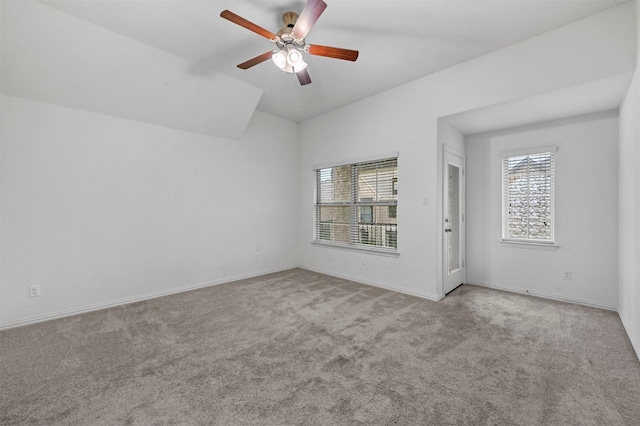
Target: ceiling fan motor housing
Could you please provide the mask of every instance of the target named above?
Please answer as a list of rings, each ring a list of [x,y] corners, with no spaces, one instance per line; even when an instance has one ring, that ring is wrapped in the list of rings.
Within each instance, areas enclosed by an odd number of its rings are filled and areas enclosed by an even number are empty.
[[[277,32],[278,39],[276,40],[276,44],[279,49],[284,49],[288,46],[292,45],[299,49],[303,50],[305,45],[304,39],[296,38],[292,32],[292,31],[298,19],[299,15],[294,12],[285,12],[282,17],[285,26]]]
[[[293,28],[298,19],[299,15],[294,12],[285,12],[282,17],[284,23],[286,28]]]

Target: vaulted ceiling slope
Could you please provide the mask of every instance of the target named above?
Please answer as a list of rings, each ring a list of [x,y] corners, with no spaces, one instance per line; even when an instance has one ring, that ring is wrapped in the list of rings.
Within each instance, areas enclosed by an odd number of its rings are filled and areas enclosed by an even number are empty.
[[[220,137],[235,139],[240,138],[254,112],[262,92],[259,88],[218,72],[200,75],[189,72],[191,64],[186,59],[99,27],[35,2],[2,0],[2,92],[8,94],[119,117]]]
[[[361,54],[356,63],[316,57],[307,58],[314,83],[301,88],[295,76],[281,73],[269,60],[248,70],[240,70],[235,65],[273,48],[270,42],[218,16],[223,9],[228,9],[272,31],[277,31],[282,25],[281,14],[286,11],[302,11],[305,1],[276,0],[271,2],[248,0],[91,0],[48,0],[34,1],[2,0],[2,92],[79,108],[223,137],[238,138],[255,109],[295,121],[301,121],[354,102],[625,3],[621,0],[548,1],[530,0],[433,0],[429,1],[395,0],[391,10],[387,2],[356,0],[327,1],[328,7],[307,37],[307,42],[357,49]]]

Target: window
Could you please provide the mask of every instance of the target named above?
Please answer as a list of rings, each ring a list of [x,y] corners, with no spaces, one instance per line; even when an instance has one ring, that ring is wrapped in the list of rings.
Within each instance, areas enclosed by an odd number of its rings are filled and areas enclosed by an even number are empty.
[[[397,216],[397,206],[393,205],[395,206],[389,206],[388,209],[388,214],[389,218],[396,218]]]
[[[554,213],[553,209],[554,199],[554,154],[556,147],[541,150],[536,152],[526,153],[510,154],[503,157],[503,240],[506,241],[553,244],[554,240]]]
[[[321,222],[319,226],[319,233],[318,237],[321,239],[326,240],[330,240],[331,238],[331,223],[323,222]]]
[[[397,231],[395,230],[387,230],[386,234],[387,242],[387,246],[397,248]]]
[[[388,159],[365,162],[319,169],[315,170],[316,180],[315,229],[314,242],[356,248],[387,252],[397,252],[397,220],[395,212],[397,204],[397,157]]]
[[[373,207],[371,206],[361,206],[359,207],[360,213],[360,223],[370,224],[373,223]]]

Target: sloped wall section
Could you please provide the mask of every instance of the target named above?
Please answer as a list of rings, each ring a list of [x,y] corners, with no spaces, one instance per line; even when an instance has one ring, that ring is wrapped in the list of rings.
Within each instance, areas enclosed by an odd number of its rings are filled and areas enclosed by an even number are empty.
[[[31,1],[2,1],[2,44],[1,87],[3,93],[133,120],[220,137],[239,139],[245,130],[262,94],[262,90],[219,73],[214,73],[204,76],[190,72],[190,63],[184,59],[70,16],[45,5]]]

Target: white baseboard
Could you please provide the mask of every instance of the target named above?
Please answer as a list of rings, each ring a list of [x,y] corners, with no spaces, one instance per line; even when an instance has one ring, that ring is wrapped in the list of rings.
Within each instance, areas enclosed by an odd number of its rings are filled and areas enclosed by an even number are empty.
[[[356,282],[434,301],[442,300],[444,296],[412,290],[358,277],[341,274],[326,270],[322,270],[302,265],[266,270],[188,285],[166,290],[94,304],[16,320],[0,324],[0,330],[14,328],[51,320],[114,307],[174,294],[227,283],[268,274],[299,268]],[[554,300],[573,303],[617,312],[617,306],[613,306],[579,299],[563,297],[537,292],[527,292],[521,289],[502,286],[475,281],[470,281],[466,283],[499,290],[528,295]],[[640,359],[640,348],[636,348],[633,341],[631,342]]]
[[[16,320],[3,323],[0,323],[0,330],[2,330],[24,326],[51,320],[90,312],[109,308],[160,297],[218,285],[278,272],[284,271],[296,268],[297,266],[269,270],[265,270],[253,273],[245,274],[204,282],[183,286],[161,291],[124,298],[114,300],[55,312]]]
[[[504,291],[538,297],[553,300],[578,304],[617,312],[618,307],[606,304],[599,303],[576,298],[561,296],[528,290],[524,290],[519,288],[509,287],[476,281],[466,281],[466,284],[475,285],[494,289]]]
[[[302,265],[299,268],[318,273],[340,278],[359,283],[397,292],[430,300],[437,301],[441,300],[445,297],[424,292],[416,291],[394,286],[379,282],[358,277],[353,277],[348,275],[336,273],[332,271],[321,270]]]

